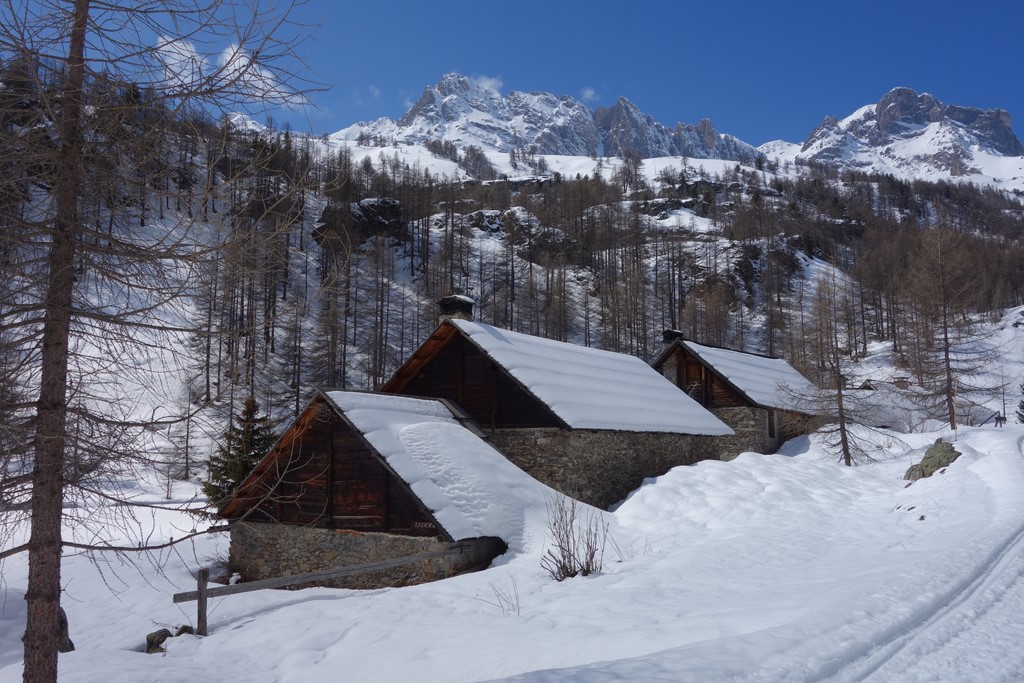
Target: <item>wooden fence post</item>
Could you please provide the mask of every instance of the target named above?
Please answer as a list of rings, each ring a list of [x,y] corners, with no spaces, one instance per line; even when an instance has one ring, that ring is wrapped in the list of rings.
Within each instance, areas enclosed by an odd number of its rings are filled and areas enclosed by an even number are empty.
[[[207,589],[209,578],[209,568],[202,568],[198,570],[197,579],[198,602],[197,617],[197,635],[202,636],[207,636]]]

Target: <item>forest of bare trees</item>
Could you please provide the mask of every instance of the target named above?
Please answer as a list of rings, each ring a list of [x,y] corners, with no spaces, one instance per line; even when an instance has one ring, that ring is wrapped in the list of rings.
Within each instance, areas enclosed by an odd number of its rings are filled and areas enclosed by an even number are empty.
[[[202,405],[226,406],[224,420],[245,396],[253,395],[280,421],[295,415],[315,386],[373,389],[386,380],[436,325],[435,300],[454,291],[474,297],[479,320],[510,329],[634,354],[649,360],[659,353],[661,330],[674,327],[699,342],[784,356],[814,380],[833,382],[875,342],[889,346],[900,367],[931,395],[936,417],[956,421],[953,393],[966,387],[972,361],[964,352],[979,318],[1024,303],[1023,256],[1018,239],[1020,206],[1014,198],[969,186],[901,182],[881,177],[846,177],[841,188],[826,169],[803,169],[799,176],[774,176],[738,167],[722,178],[681,171],[652,182],[618,175],[571,178],[552,176],[482,182],[405,165],[390,147],[354,162],[351,147],[333,150],[278,132],[268,139],[243,130],[225,132],[228,165],[252,169],[254,145],[295,159],[288,174],[259,170],[301,190],[301,208],[260,213],[258,222],[232,212],[232,222],[245,240],[207,261],[193,359]],[[816,267],[833,268],[831,355],[825,355],[813,332],[822,317]],[[711,230],[692,231],[684,221],[667,228],[663,215],[673,212],[711,225]]]
[[[100,526],[90,528],[84,503],[111,495],[103,484],[153,466],[153,434],[188,418],[189,406],[168,406],[165,397],[178,387],[175,356],[190,330],[196,270],[215,252],[235,290],[227,313],[244,325],[252,325],[252,271],[270,252],[251,262],[245,246],[275,240],[292,207],[272,176],[250,171],[220,194],[213,185],[240,178],[241,169],[218,167],[224,139],[211,114],[234,104],[297,97],[276,84],[303,80],[291,72],[295,35],[287,26],[287,14],[247,2],[174,0],[165,3],[120,6],[77,0],[71,3],[11,1],[0,5],[0,158],[3,165],[0,189],[0,277],[8,288],[0,304],[0,329],[5,380],[0,480],[4,535],[12,533],[20,516],[30,519],[28,540],[3,552],[28,554],[27,618],[24,639],[24,681],[56,681],[60,635],[61,556],[66,550],[132,552],[149,546],[143,538],[136,548],[115,547]],[[249,165],[262,171],[281,159],[252,142]],[[102,522],[129,529],[134,504],[118,500],[119,518]],[[248,341],[229,334],[224,341],[235,355],[252,350]],[[231,222],[209,220],[218,200]],[[263,226],[247,220],[258,212]]]

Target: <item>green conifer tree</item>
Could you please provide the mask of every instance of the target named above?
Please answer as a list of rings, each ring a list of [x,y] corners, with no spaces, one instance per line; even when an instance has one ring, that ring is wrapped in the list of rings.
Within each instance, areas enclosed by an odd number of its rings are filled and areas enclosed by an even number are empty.
[[[244,403],[241,413],[236,416],[224,434],[224,442],[208,461],[208,479],[203,485],[203,490],[211,503],[220,506],[263,458],[275,442],[276,438],[268,415],[259,415],[259,406],[253,397],[249,396]]]

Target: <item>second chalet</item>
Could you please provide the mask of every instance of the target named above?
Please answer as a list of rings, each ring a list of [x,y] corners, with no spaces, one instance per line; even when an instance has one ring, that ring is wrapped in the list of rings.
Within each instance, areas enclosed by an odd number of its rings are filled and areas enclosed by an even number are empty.
[[[665,348],[653,364],[654,368],[701,405],[717,416],[734,430],[739,443],[730,455],[723,452],[722,459],[729,459],[742,451],[773,452],[787,439],[806,432],[814,418],[807,410],[808,398],[814,395],[815,387],[784,359],[699,344],[684,338],[683,332],[668,329],[664,334]]]

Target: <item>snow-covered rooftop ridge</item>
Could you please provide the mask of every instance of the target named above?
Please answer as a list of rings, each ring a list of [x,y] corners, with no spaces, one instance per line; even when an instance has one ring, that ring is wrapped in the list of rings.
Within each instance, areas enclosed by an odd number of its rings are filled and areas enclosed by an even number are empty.
[[[802,398],[807,397],[814,391],[813,385],[784,359],[767,357],[749,353],[703,345],[687,340],[679,340],[683,344],[708,365],[714,368],[752,401],[763,407],[781,409],[798,409]]]
[[[485,536],[500,537],[515,551],[521,550],[524,542],[524,519],[544,513],[547,497],[559,495],[526,474],[480,438],[458,423],[447,407],[437,400],[371,393],[329,390],[322,393],[363,436],[431,511],[438,523],[455,540]]]
[[[546,405],[571,428],[643,432],[660,432],[705,435],[731,435],[732,430],[644,362],[634,356],[591,348],[504,330],[480,323],[458,320],[451,320],[463,333]]]

